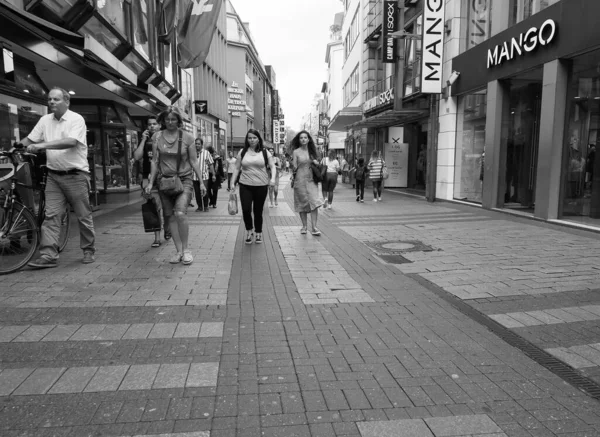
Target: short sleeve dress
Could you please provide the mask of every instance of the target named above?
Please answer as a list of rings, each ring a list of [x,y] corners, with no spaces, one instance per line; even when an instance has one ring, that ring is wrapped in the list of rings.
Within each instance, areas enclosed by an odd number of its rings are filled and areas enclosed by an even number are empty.
[[[323,200],[318,185],[313,181],[312,172],[310,166],[311,161],[308,152],[301,149],[296,149],[295,153],[297,162],[297,168],[294,181],[294,210],[297,212],[304,212],[308,213],[323,205]]]

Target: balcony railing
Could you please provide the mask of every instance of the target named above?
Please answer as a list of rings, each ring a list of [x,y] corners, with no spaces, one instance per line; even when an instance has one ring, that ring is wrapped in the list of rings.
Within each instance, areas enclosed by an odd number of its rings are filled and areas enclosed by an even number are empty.
[[[383,17],[383,0],[372,0],[370,8],[366,19],[367,23],[365,35],[366,35],[365,42],[373,40],[377,40],[380,36],[382,31]]]
[[[377,82],[371,87],[366,90],[364,94],[364,100],[365,102],[394,87],[395,81],[395,75],[392,75],[383,80]]]

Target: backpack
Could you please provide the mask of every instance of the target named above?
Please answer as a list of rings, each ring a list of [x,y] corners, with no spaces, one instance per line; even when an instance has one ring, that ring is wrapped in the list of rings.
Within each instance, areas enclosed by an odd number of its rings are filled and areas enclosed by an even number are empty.
[[[265,163],[266,170],[270,181],[271,178],[271,170],[268,164],[268,160],[267,151],[264,147],[262,150],[262,152]],[[238,175],[237,179],[235,182],[236,184],[239,183],[242,171],[242,167],[241,164],[247,151],[247,149],[243,149],[241,153],[240,160],[240,171]]]
[[[355,173],[355,180],[361,181],[364,180],[365,174],[365,166],[359,166],[361,167],[357,167]]]

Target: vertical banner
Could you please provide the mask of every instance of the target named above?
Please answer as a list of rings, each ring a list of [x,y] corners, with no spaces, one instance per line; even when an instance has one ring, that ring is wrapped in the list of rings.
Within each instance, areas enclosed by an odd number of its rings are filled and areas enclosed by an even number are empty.
[[[396,45],[396,40],[388,35],[398,30],[398,9],[396,0],[391,1],[387,0],[384,1],[383,22],[383,39],[384,43],[382,47],[383,52],[382,55],[382,63],[395,63]]]
[[[422,43],[422,74],[421,93],[438,94],[442,92],[442,69],[444,53],[444,30],[445,8],[445,0],[427,0],[424,4]]]
[[[389,177],[385,182],[386,188],[406,188],[408,185],[408,144],[402,142],[404,137],[403,127],[389,127],[388,132],[389,142],[384,144],[384,159],[389,172]]]
[[[280,125],[279,120],[273,120],[273,143],[278,145],[280,133]]]

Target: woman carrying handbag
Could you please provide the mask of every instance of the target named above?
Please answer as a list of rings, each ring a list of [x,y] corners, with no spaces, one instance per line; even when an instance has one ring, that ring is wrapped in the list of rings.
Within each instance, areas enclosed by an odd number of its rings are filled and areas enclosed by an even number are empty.
[[[189,225],[187,217],[187,209],[192,197],[193,188],[192,173],[196,173],[200,180],[200,188],[203,196],[206,190],[202,180],[202,174],[198,164],[196,150],[193,136],[182,130],[183,119],[177,107],[170,107],[159,115],[158,122],[165,128],[153,135],[153,158],[151,162],[151,171],[146,193],[149,194],[158,174],[158,188],[166,222],[165,226],[169,226],[176,249],[176,253],[170,258],[169,262],[175,264],[182,262],[185,266],[193,263],[193,256],[188,247]]]
[[[382,185],[383,179],[387,179],[387,168],[385,162],[380,156],[380,152],[377,150],[373,150],[370,160],[368,164],[369,174],[369,178],[373,185],[374,202],[382,201],[381,194],[382,196]]]
[[[316,147],[313,140],[307,131],[301,131],[292,139],[293,157],[292,165],[294,172],[294,210],[299,213],[302,223],[301,234],[307,234],[307,214],[311,213],[312,235],[317,236],[321,235],[321,231],[317,228],[318,210],[323,204],[323,200],[319,192],[318,185],[318,179],[315,183],[315,174],[313,170],[316,165],[319,178],[320,178],[319,162],[317,155]]]

